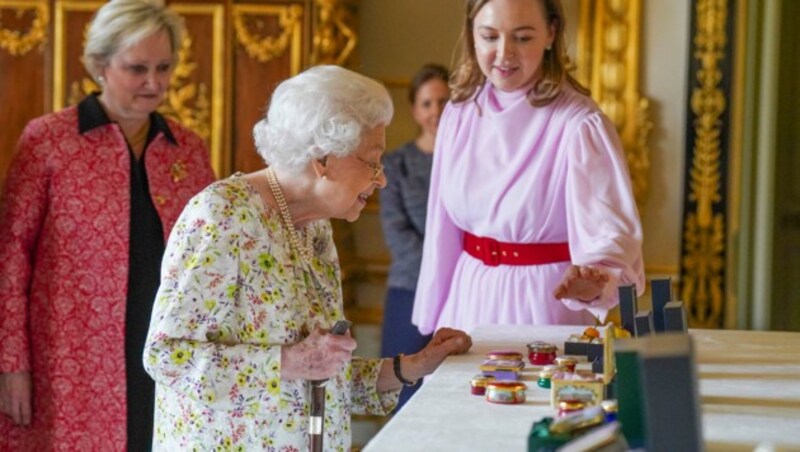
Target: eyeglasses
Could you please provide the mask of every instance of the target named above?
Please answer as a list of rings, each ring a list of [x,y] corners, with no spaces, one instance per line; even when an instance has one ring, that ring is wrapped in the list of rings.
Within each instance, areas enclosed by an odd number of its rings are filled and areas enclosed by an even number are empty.
[[[376,181],[380,178],[384,171],[384,167],[381,163],[369,161],[357,156],[354,157],[369,167],[373,172],[372,177],[372,181]]]

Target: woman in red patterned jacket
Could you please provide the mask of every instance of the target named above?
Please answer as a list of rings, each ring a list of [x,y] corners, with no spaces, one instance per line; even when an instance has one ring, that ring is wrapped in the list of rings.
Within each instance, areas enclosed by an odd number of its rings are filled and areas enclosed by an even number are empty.
[[[159,278],[160,264],[166,240],[185,203],[214,179],[206,146],[196,134],[155,112],[169,85],[183,34],[182,20],[159,0],[113,0],[99,9],[90,27],[83,56],[85,67],[103,89],[75,106],[35,119],[23,130],[0,203],[0,413],[0,450],[147,450],[151,445],[154,385],[142,367],[142,351]]]

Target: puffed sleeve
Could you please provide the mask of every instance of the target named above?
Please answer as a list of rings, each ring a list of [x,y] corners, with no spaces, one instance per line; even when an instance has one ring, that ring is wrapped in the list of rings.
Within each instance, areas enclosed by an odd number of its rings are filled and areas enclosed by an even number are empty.
[[[463,231],[453,222],[442,201],[441,193],[442,187],[448,182],[442,162],[445,154],[451,152],[458,120],[458,110],[448,103],[441,118],[435,147],[428,204],[422,262],[416,293],[412,317],[412,321],[423,335],[431,334],[435,329],[445,301],[449,293],[453,275],[458,260],[463,248]]]
[[[243,227],[247,218],[257,214],[235,207],[229,198],[215,192],[213,186],[191,199],[171,233],[162,265],[162,280],[155,302],[143,359],[145,370],[160,384],[216,409],[245,413],[278,412],[281,386],[280,375],[280,345],[268,345],[258,334],[267,335],[242,322],[246,315],[242,310],[249,303],[240,299],[240,274],[250,271],[249,264],[240,258]]]
[[[47,144],[47,128],[42,120],[36,120],[26,127],[19,141],[16,154],[8,171],[0,207],[0,373],[30,371],[30,356],[28,330],[29,310],[27,293],[31,282],[36,242],[41,231],[47,210],[50,173],[47,163],[48,148]]]
[[[566,189],[568,234],[573,265],[590,266],[602,269],[611,277],[602,295],[587,305],[577,300],[563,300],[567,307],[574,310],[587,309],[603,321],[610,309],[618,304],[618,286],[636,284],[638,293],[643,294],[645,280],[641,247],[642,241],[642,230],[621,141],[612,123],[600,112],[589,114],[580,124],[568,149],[569,154]]]

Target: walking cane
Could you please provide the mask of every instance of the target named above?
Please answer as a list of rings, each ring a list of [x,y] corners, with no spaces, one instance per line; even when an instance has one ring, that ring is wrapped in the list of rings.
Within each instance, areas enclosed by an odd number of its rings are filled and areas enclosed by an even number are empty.
[[[324,424],[325,402],[326,395],[325,386],[328,380],[311,380],[310,385],[311,389],[309,429],[310,448],[311,452],[323,452]],[[343,335],[350,327],[352,323],[346,320],[338,320],[330,331],[330,334]]]

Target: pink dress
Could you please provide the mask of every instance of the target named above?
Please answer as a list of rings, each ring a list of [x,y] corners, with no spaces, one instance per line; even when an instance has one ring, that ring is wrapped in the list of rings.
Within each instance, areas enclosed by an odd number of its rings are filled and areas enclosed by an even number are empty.
[[[595,318],[604,319],[609,309],[618,304],[617,286],[635,283],[640,294],[645,287],[641,248],[642,232],[621,143],[612,123],[590,98],[567,87],[555,101],[545,107],[531,107],[523,91],[503,94],[487,84],[474,100],[447,106],[440,122],[433,168],[422,264],[412,320],[424,335],[444,326],[468,330],[480,324],[592,324]],[[573,265],[590,265],[606,271],[612,279],[601,296],[588,304],[575,300],[557,300],[552,294],[571,262],[529,266],[488,266],[463,251],[463,231],[504,242],[519,243],[568,242]]]

